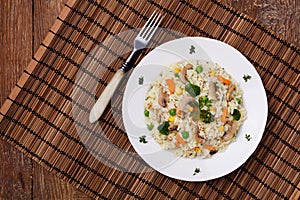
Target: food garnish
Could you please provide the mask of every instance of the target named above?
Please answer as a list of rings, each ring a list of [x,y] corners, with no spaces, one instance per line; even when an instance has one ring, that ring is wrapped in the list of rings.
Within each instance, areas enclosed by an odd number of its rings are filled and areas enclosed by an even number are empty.
[[[195,53],[195,46],[191,45],[189,51],[190,54]]]
[[[243,78],[245,82],[246,82],[252,78],[251,75],[247,75],[249,74],[245,75],[244,74]]]
[[[250,141],[252,138],[250,134],[245,134],[245,137],[247,141]]]
[[[146,136],[144,135],[140,137],[139,136],[139,141],[140,143],[144,143],[144,144],[149,142],[146,140]]]
[[[201,169],[200,171],[200,168],[195,168],[193,175],[194,176],[199,173],[200,173]]]
[[[164,121],[163,123],[159,125],[157,129],[159,130],[159,134],[160,133],[163,135],[168,135],[169,134],[169,130],[168,129],[169,125],[170,125],[168,121]]]
[[[142,76],[140,76],[138,81],[139,85],[143,85],[144,81],[144,77]]]

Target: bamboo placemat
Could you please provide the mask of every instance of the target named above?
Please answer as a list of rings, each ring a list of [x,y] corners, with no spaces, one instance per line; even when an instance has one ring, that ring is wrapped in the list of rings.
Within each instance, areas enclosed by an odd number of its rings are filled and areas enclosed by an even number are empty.
[[[72,0],[68,2],[10,95],[1,109],[0,124],[1,137],[49,170],[63,178],[93,197],[123,199],[123,198],[152,199],[164,198],[179,199],[195,198],[204,199],[250,199],[294,199],[299,198],[300,183],[299,102],[299,82],[300,49],[286,42],[272,32],[246,16],[214,0],[188,1],[163,1],[143,0],[137,1],[121,0],[105,1],[83,0]],[[119,33],[141,27],[154,10],[165,14],[163,27],[191,36],[202,36],[218,39],[231,45],[244,54],[255,67],[262,79],[267,93],[269,108],[267,126],[261,142],[252,156],[239,168],[230,174],[218,179],[200,183],[186,182],[169,178],[155,171],[148,172],[149,167],[134,152],[124,130],[121,113],[121,104],[124,86],[114,95],[115,102],[108,107],[97,125],[91,125],[86,122],[90,108],[128,54],[120,55],[119,48],[110,48],[115,44],[120,44],[129,49],[133,46],[129,42],[118,38],[111,45],[103,43],[106,39]],[[98,84],[89,87],[79,78],[85,76]],[[99,65],[96,72],[89,68],[91,63]],[[86,100],[76,96],[77,92],[85,95]],[[103,57],[97,57],[96,50],[102,52]],[[106,152],[113,144],[115,148],[110,152]]]

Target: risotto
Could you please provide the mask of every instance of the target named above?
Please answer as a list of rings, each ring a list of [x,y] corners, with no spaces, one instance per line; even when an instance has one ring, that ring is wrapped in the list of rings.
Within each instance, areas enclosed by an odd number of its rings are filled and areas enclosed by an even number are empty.
[[[242,91],[238,83],[222,68],[215,63],[210,62],[190,61],[177,63],[166,67],[161,73],[157,80],[153,82],[147,94],[144,107],[145,122],[153,137],[163,148],[172,151],[178,156],[190,158],[200,157],[206,158],[225,149],[227,145],[234,141],[237,133],[246,117],[246,112],[243,103]]]

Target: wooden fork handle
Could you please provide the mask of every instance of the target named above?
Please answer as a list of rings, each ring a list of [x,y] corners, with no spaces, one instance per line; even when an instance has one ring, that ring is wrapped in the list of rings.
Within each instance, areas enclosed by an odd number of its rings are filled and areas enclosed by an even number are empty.
[[[101,116],[103,113],[108,104],[112,97],[115,91],[123,77],[125,73],[120,69],[115,73],[115,74],[104,90],[99,98],[96,102],[91,111],[89,117],[89,122],[92,123],[96,122]]]

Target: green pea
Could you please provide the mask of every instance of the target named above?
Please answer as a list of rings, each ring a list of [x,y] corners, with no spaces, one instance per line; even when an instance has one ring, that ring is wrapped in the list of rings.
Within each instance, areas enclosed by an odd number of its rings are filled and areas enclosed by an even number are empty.
[[[203,66],[202,65],[198,65],[196,68],[196,72],[199,73],[203,72]]]
[[[169,114],[172,116],[175,116],[176,114],[176,110],[177,109],[173,108],[169,110]]]
[[[183,138],[186,139],[189,137],[189,132],[185,131],[181,133]]]
[[[149,117],[149,111],[145,109],[144,111],[144,115],[147,117]]]

